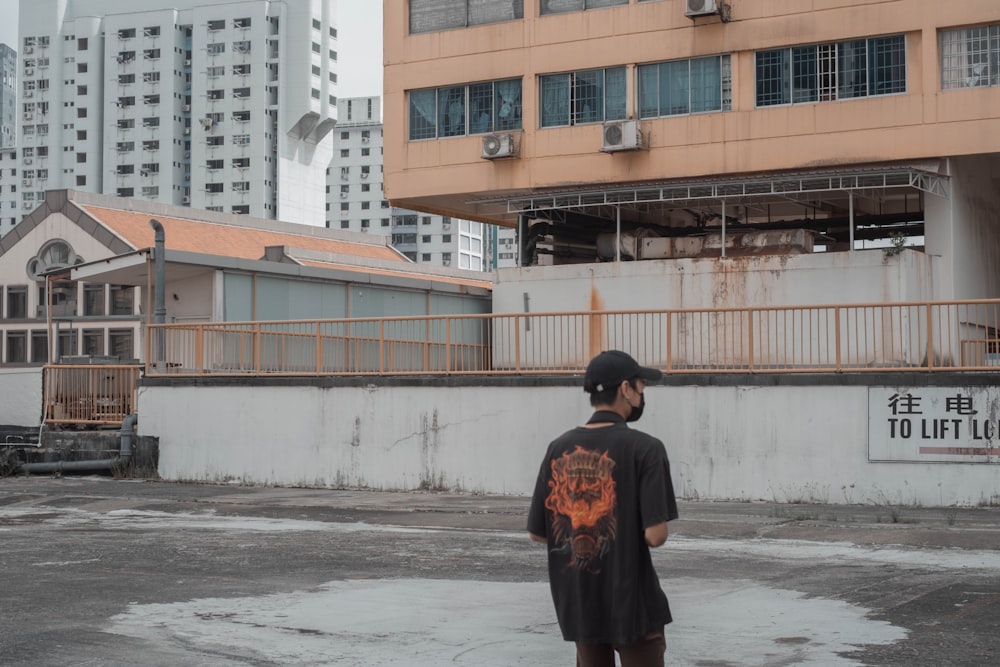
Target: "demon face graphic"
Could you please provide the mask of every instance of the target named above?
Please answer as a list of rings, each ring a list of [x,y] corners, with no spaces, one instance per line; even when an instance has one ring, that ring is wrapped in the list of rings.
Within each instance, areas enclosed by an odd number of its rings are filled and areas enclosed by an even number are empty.
[[[544,506],[552,513],[553,538],[557,549],[568,551],[570,558],[568,566],[594,573],[600,572],[600,559],[607,551],[616,534],[617,524],[615,514],[616,492],[613,474],[615,463],[604,451],[600,453],[577,446],[574,451],[565,453],[551,463],[552,476],[548,484],[550,490]]]

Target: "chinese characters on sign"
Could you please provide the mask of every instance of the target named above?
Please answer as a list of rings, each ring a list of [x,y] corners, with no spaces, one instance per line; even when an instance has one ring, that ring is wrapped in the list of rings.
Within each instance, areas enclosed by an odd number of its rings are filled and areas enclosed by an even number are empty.
[[[869,461],[920,461],[1000,463],[1000,387],[929,387],[905,388],[871,387],[869,391]]]

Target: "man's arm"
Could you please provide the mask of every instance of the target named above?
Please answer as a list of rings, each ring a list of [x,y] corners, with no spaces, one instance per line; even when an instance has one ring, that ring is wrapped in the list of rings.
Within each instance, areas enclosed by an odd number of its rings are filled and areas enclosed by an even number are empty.
[[[529,536],[531,540],[543,544],[547,544],[547,538],[536,534],[529,531]]]
[[[661,546],[666,542],[668,535],[668,525],[665,521],[646,528],[644,532],[645,540],[648,546],[653,547],[657,547]]]

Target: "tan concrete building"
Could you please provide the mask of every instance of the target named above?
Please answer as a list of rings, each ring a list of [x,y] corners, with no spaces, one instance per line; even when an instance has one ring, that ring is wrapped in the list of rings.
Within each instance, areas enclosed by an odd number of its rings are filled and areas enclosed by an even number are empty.
[[[1000,245],[998,177],[1000,166],[1000,11],[995,0],[971,0],[943,5],[931,0],[787,0],[762,3],[743,0],[385,0],[385,191],[394,205],[510,226],[521,224],[522,263],[559,264],[628,259],[676,260],[672,264],[641,270],[659,277],[683,270],[695,288],[653,294],[656,306],[780,303],[991,297],[1000,295]],[[572,290],[552,298],[553,309],[593,307],[586,290]],[[778,286],[765,274],[810,269],[812,283]],[[851,270],[859,286],[850,292],[817,289],[839,282]],[[719,275],[740,275],[740,288],[720,295]],[[519,291],[526,280],[574,277],[564,273],[518,274]],[[503,310],[503,274],[495,292],[495,309]],[[604,305],[634,306],[623,296]]]

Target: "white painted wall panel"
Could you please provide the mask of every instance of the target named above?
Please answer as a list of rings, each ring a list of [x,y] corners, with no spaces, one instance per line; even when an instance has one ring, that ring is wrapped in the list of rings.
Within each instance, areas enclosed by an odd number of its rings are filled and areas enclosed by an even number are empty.
[[[262,484],[403,489],[433,488],[507,494],[530,494],[545,447],[566,428],[584,422],[590,412],[584,393],[575,387],[369,387],[145,387],[139,395],[140,433],[160,438],[160,474],[164,479]],[[640,425],[666,442],[678,495],[688,498],[847,503],[974,504],[1000,496],[1000,464],[926,463],[868,463],[868,386],[727,387],[658,387],[647,389],[648,407]]]
[[[42,402],[42,367],[0,368],[0,385],[3,389],[3,399],[0,403],[0,425],[34,427],[39,426]]]

